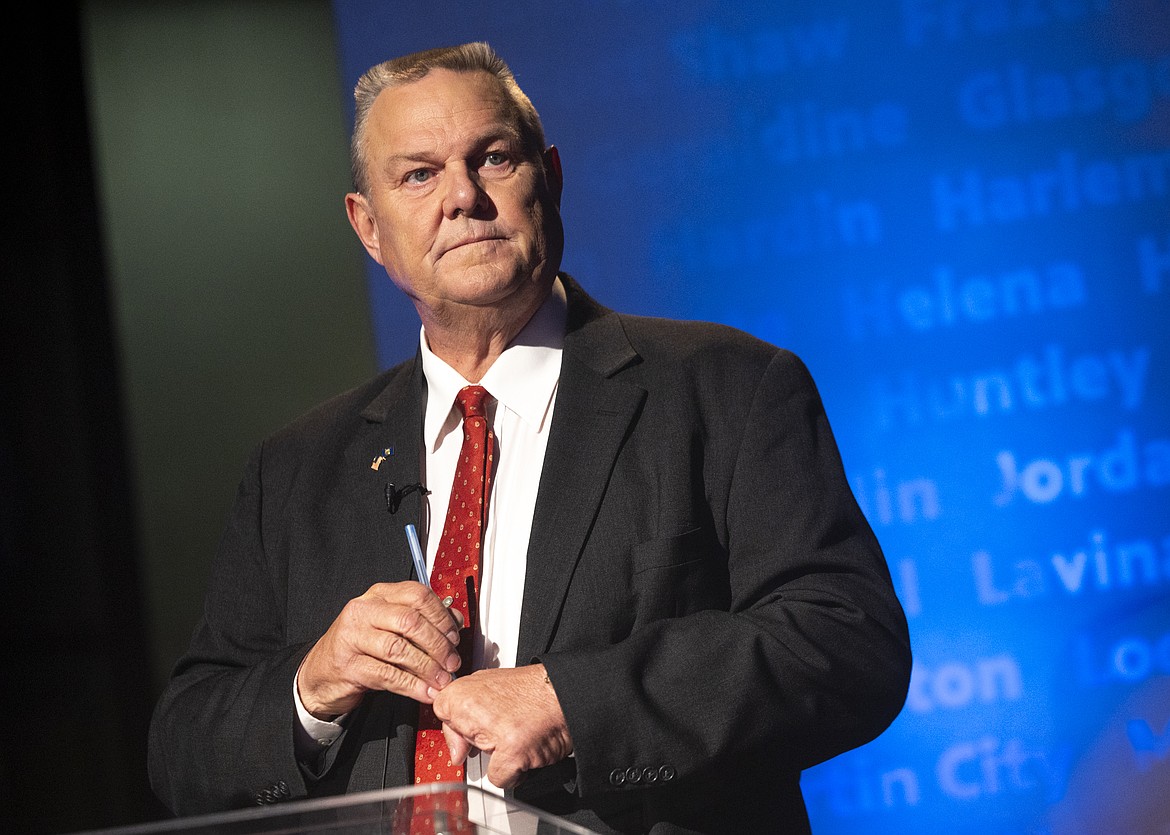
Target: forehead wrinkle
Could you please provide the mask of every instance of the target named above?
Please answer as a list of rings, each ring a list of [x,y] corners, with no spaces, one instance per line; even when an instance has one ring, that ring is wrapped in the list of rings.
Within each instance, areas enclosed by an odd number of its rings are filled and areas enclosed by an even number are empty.
[[[501,140],[512,144],[510,150],[527,159],[532,153],[524,145],[521,109],[493,76],[472,74],[455,96],[441,95],[435,98],[412,96],[400,101],[398,93],[416,91],[418,85],[426,86],[429,74],[419,80],[386,88],[372,105],[364,144],[371,157],[368,164],[386,176],[396,176],[404,164],[420,163],[433,164],[456,155],[472,155]],[[380,152],[373,149],[375,145],[381,146]]]
[[[458,120],[467,119],[476,124],[492,123],[508,133],[510,139],[522,138],[521,115],[516,104],[494,79],[485,75],[481,79],[473,75],[469,79],[469,84],[460,90],[458,97],[416,100],[407,105],[393,103],[397,93],[411,91],[425,85],[430,75],[406,84],[389,87],[380,94],[372,109],[372,116],[393,134],[403,124],[396,118],[403,107],[408,108],[408,121],[424,130],[428,124],[435,133],[447,133]]]

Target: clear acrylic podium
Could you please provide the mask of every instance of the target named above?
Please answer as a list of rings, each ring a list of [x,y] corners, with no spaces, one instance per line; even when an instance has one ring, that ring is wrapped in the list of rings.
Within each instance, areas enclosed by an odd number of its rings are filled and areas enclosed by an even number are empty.
[[[182,833],[186,835],[297,835],[324,833],[331,835],[459,835],[596,835],[589,830],[516,801],[499,797],[459,783],[444,783],[400,788],[286,803],[111,829],[94,830],[76,835],[154,835],[164,833]]]

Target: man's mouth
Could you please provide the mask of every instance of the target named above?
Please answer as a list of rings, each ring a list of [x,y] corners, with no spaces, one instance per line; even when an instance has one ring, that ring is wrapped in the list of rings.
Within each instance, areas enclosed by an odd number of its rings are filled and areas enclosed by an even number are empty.
[[[482,243],[504,240],[504,237],[496,234],[484,234],[471,236],[460,240],[445,248],[443,252],[444,255],[448,253],[464,247]]]

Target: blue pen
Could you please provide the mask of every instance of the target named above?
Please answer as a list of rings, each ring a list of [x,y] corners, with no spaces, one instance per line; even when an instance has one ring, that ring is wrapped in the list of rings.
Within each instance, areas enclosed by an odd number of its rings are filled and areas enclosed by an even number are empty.
[[[414,566],[420,581],[429,588],[430,587],[425,566],[425,559],[418,539],[416,527],[412,524],[406,524],[405,530]],[[444,606],[450,607],[453,602],[453,597],[447,597],[442,600]],[[452,674],[453,678],[457,676]]]
[[[415,570],[421,583],[430,587],[429,581],[425,565],[425,559],[418,539],[416,527],[412,524],[406,524],[405,530]],[[452,596],[443,599],[443,605],[449,607],[453,601]]]
[[[406,524],[405,530],[415,570],[420,583],[430,586],[425,566],[425,559],[418,538],[416,529],[414,524]]]

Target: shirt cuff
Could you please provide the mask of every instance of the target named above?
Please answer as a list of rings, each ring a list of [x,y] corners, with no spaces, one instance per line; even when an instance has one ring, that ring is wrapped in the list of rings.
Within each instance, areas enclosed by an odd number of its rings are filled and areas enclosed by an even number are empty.
[[[312,762],[336,741],[344,731],[343,721],[348,714],[337,717],[334,721],[322,721],[311,715],[302,703],[297,684],[298,672],[293,681],[293,699],[298,721],[294,731],[296,756],[300,762]]]

